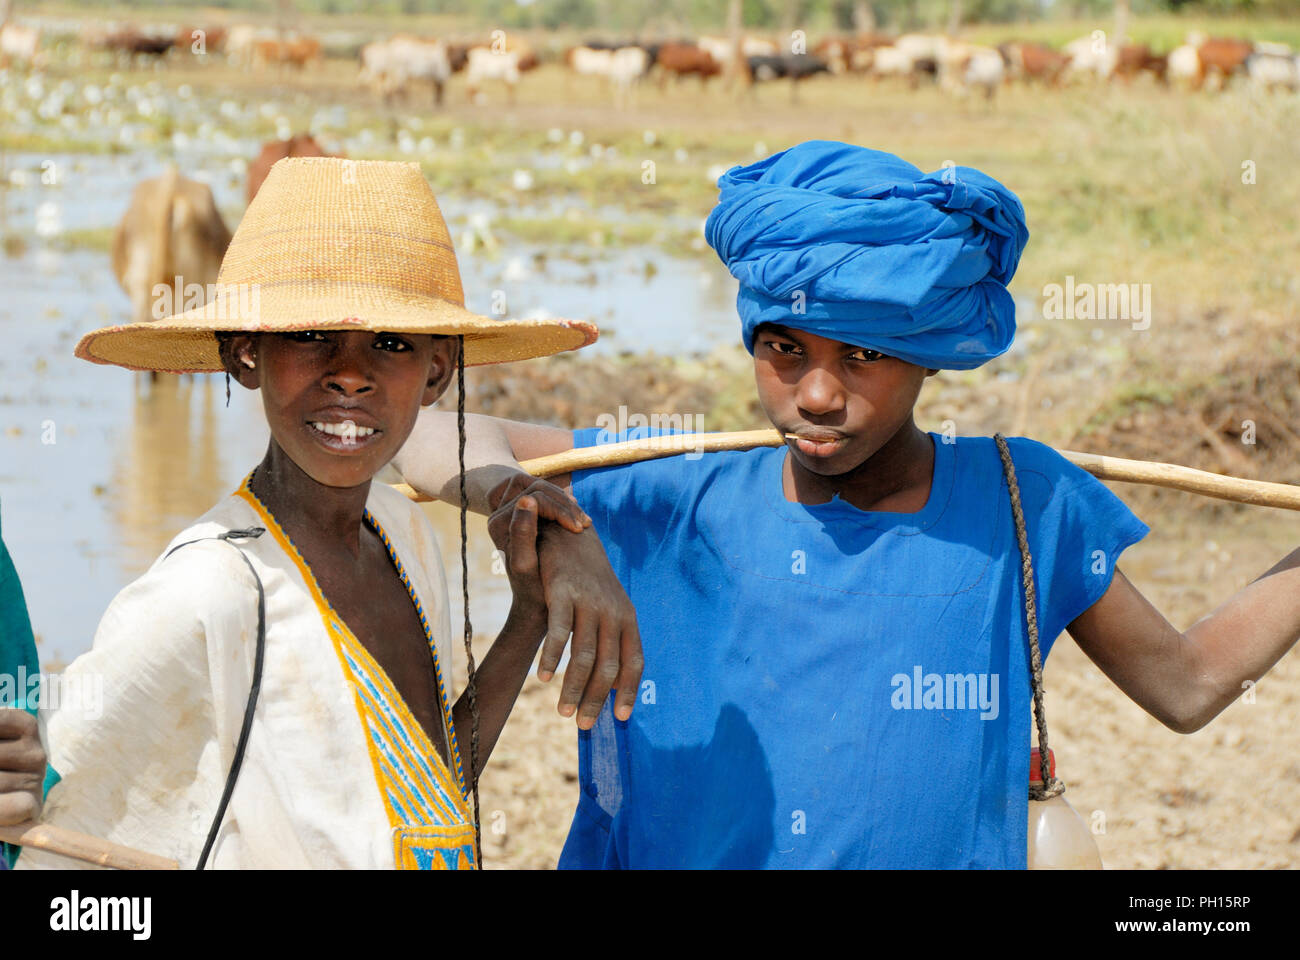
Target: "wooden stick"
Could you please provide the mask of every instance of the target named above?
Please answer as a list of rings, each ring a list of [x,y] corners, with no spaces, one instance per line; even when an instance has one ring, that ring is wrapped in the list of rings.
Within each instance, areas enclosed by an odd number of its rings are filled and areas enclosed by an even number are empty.
[[[1300,486],[1252,480],[1207,472],[1179,465],[1111,457],[1097,454],[1060,450],[1063,457],[1100,479],[1145,484],[1177,489],[1219,499],[1254,505],[1300,510]],[[777,447],[785,444],[781,435],[773,429],[729,433],[672,435],[576,449],[523,462],[520,466],[535,477],[544,478],[583,469],[618,465],[695,451],[745,450],[761,446]],[[435,499],[416,491],[407,484],[395,484],[394,488],[412,500],[425,501]]]
[[[177,870],[179,866],[176,861],[117,844],[50,824],[30,822],[9,826],[0,826],[0,841],[50,852],[97,865],[123,869]]]

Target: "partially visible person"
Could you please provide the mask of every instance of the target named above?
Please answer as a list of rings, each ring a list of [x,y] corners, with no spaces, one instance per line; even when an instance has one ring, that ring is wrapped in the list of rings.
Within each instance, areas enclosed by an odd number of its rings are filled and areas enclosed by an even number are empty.
[[[36,819],[40,812],[46,760],[37,729],[36,704],[27,699],[27,679],[37,677],[39,667],[34,637],[20,580],[0,531],[0,825],[11,825]],[[0,843],[0,869],[10,869],[21,848]]]
[[[533,495],[513,498],[488,525],[502,552],[515,599],[505,625],[477,672],[477,681],[452,705],[449,686],[453,652],[450,605],[434,531],[420,509],[374,477],[406,440],[421,407],[435,402],[468,365],[544,356],[592,342],[595,328],[565,321],[497,321],[467,312],[447,228],[417,164],[310,159],[277,162],[246,214],[223,262],[219,294],[205,306],[164,321],[107,328],[83,337],[77,356],[134,369],[185,372],[224,370],[244,387],[260,390],[271,436],[266,455],[235,491],[175,538],[146,574],[119,593],[101,621],[93,649],[71,665],[66,679],[103,678],[103,711],[58,709],[47,723],[51,765],[61,778],[46,798],[44,821],[174,859],[184,866],[474,869],[478,864],[472,787],[498,738],[547,628],[544,587],[536,553],[540,505]],[[23,867],[62,867],[70,863],[44,852],[23,858]]]
[[[979,170],[959,166],[927,174],[894,155],[841,143],[812,141],[724,174],[705,236],[737,279],[742,342],[753,356],[757,399],[785,445],[584,469],[554,480],[571,491],[594,525],[571,539],[574,553],[598,537],[637,610],[646,663],[636,713],[627,721],[607,707],[578,733],[579,797],[560,868],[1026,868],[1033,630],[1044,659],[1065,630],[1121,691],[1172,730],[1188,734],[1209,722],[1292,648],[1300,636],[1300,548],[1183,632],[1175,629],[1122,573],[1117,560],[1150,529],[1101,482],[1044,444],[1022,437],[947,436],[918,427],[913,410],[925,382],[941,370],[970,370],[1006,352],[1015,336],[1015,307],[1007,288],[1028,238],[1023,207],[1012,191]],[[498,506],[485,490],[523,461],[632,437],[477,417],[469,422],[470,504],[479,511]],[[454,426],[446,414],[425,410],[396,466],[416,488],[450,498],[457,466],[446,454]],[[546,643],[538,676],[556,669],[562,647]]]

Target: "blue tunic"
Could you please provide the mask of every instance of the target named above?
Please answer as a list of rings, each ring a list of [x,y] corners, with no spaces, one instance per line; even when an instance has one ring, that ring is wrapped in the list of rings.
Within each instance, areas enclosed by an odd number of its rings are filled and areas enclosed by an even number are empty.
[[[838,499],[817,506],[789,502],[782,491],[783,448],[682,456],[575,473],[573,485],[637,611],[645,655],[644,674],[631,721],[615,721],[608,704],[594,730],[579,733],[580,799],[560,867],[747,867],[1025,868],[1031,699],[1021,566],[1005,477],[993,438],[930,435],[936,458],[929,500],[919,513],[864,512]],[[1025,438],[1007,438],[1019,482],[1034,567],[1040,642],[1045,657],[1055,637],[1106,592],[1120,552],[1150,531],[1107,487],[1045,445]],[[574,445],[593,445],[601,431],[580,430]]]

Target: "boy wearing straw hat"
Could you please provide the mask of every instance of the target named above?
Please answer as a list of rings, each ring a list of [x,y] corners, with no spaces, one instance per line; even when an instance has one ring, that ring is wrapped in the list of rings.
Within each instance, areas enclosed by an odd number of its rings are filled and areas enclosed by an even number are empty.
[[[740,282],[738,304],[745,346],[753,353],[758,398],[786,445],[575,471],[570,490],[595,525],[575,541],[599,537],[637,609],[646,660],[635,716],[624,723],[605,708],[579,738],[580,798],[561,867],[1026,867],[1031,678],[1063,629],[1135,701],[1175,731],[1190,732],[1207,723],[1300,638],[1300,549],[1183,634],[1176,630],[1117,570],[1117,559],[1149,529],[1101,483],[1051,449],[1027,438],[947,437],[917,428],[912,410],[925,380],[940,369],[971,369],[1005,352],[1015,332],[1014,305],[1006,289],[1028,237],[1020,200],[994,179],[965,166],[928,174],[889,154],[839,143],[810,142],[724,174],[705,235]],[[467,491],[473,509],[492,506],[488,487],[521,461],[624,438],[473,417],[468,458],[484,485]],[[396,463],[415,487],[452,500],[445,415],[425,413]],[[561,648],[547,639],[539,673],[555,670]]]
[[[537,557],[539,498],[525,495],[494,515],[489,528],[505,554],[515,601],[500,635],[457,703],[450,702],[451,632],[447,591],[433,531],[420,509],[372,477],[403,444],[421,407],[434,403],[456,376],[463,401],[463,366],[547,355],[592,343],[595,328],[565,321],[497,322],[466,311],[449,234],[417,164],[287,159],[275,165],[230,243],[213,302],[167,320],[106,328],[84,336],[76,355],[137,370],[226,372],[261,394],[272,437],[265,456],[233,494],[179,534],[146,574],[119,593],[101,622],[93,647],[68,672],[103,676],[103,714],[64,709],[48,718],[50,764],[59,778],[46,797],[45,822],[175,859],[181,866],[471,868],[478,865],[476,780],[511,709],[547,625]],[[21,866],[67,866],[63,858],[29,849]]]

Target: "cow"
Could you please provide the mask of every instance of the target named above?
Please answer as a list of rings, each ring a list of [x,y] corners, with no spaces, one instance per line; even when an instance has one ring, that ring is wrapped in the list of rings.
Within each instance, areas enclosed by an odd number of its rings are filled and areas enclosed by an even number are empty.
[[[1239,71],[1244,72],[1247,58],[1255,51],[1251,42],[1236,39],[1211,37],[1205,40],[1197,49],[1200,65],[1200,74],[1202,82],[1212,76],[1220,86],[1225,85],[1230,77]]]
[[[325,152],[310,134],[297,134],[287,140],[269,141],[263,145],[258,155],[249,166],[246,190],[246,203],[251,204],[274,163],[287,157],[327,157],[336,156]]]
[[[538,60],[534,52],[526,46],[520,45],[512,49],[496,50],[488,46],[473,46],[467,52],[466,77],[468,95],[472,103],[476,100],[483,84],[488,81],[500,80],[506,86],[508,102],[513,105],[515,101],[516,88],[522,73],[538,64]]]
[[[190,298],[191,285],[198,285],[205,291],[215,281],[231,235],[218,210],[209,186],[181,176],[173,165],[163,175],[139,183],[133,192],[128,210],[114,231],[111,254],[112,270],[131,301],[134,321],[161,320],[163,307],[155,311],[156,288],[167,287],[171,312],[177,312]]]
[[[1006,77],[1006,62],[1002,53],[996,48],[978,46],[962,42],[949,42],[944,47],[938,65],[938,80],[941,87],[949,92],[964,96],[974,89],[983,90],[986,100],[991,100]]]
[[[1040,44],[1028,43],[1008,43],[998,47],[1007,65],[1010,76],[1029,82],[1041,82],[1050,86],[1058,84],[1062,74],[1070,61],[1066,55]]]
[[[944,37],[915,34],[906,34],[899,37],[893,44],[876,47],[872,52],[869,74],[877,81],[883,78],[896,77],[905,79],[914,90],[922,77],[937,78],[940,63],[947,57],[948,40]]]
[[[1257,50],[1248,57],[1245,65],[1252,87],[1257,91],[1290,90],[1300,90],[1300,57],[1290,53]]]
[[[819,42],[814,48],[812,52],[827,62],[831,72],[838,74],[847,72],[860,73],[869,69],[873,60],[873,55],[875,48],[892,45],[893,39],[886,35],[869,32],[847,37],[828,37]]]
[[[674,75],[679,82],[682,77],[694,74],[699,76],[702,85],[706,84],[709,77],[716,76],[722,72],[722,64],[708,51],[692,44],[671,42],[664,44],[659,49],[656,61],[659,71],[659,83],[661,90],[669,74]]]
[[[1129,82],[1138,74],[1145,71],[1151,73],[1160,83],[1165,81],[1167,69],[1167,56],[1156,56],[1146,44],[1126,44],[1119,47],[1111,79],[1118,78],[1125,83]]]
[[[869,70],[871,76],[877,80],[890,77],[911,78],[913,69],[913,58],[905,52],[892,45],[886,45],[874,50],[871,64]]]
[[[798,84],[806,79],[819,73],[831,73],[829,64],[821,58],[807,54],[773,55],[756,55],[745,58],[743,75],[752,90],[756,83],[777,79],[789,79],[791,83],[791,101],[797,102]]]
[[[322,58],[322,49],[320,41],[313,37],[301,36],[286,40],[272,39],[254,41],[252,47],[252,60],[255,65],[266,66],[274,64],[282,67],[291,66],[301,71],[309,63],[320,63]]]
[[[1076,39],[1066,44],[1063,50],[1068,59],[1063,75],[1064,79],[1070,80],[1089,77],[1096,80],[1108,81],[1115,69],[1118,59],[1118,51],[1115,46],[1100,38],[1089,36]]]
[[[695,43],[684,42],[678,45],[694,46],[706,52],[721,69],[732,64],[735,58],[737,44],[730,39],[711,36],[703,36]],[[776,43],[752,37],[742,36],[739,40],[740,51],[743,58],[754,56],[777,56],[782,52]]]
[[[274,31],[268,28],[260,28],[245,24],[230,27],[225,41],[224,52],[229,63],[247,68],[252,64],[256,42],[274,39]]]
[[[224,51],[227,38],[227,30],[223,27],[217,26],[209,28],[182,28],[178,30],[174,40],[174,48],[181,53],[189,52],[200,53],[195,47],[202,41],[201,52],[205,54],[220,53]]]
[[[576,47],[567,51],[565,59],[571,69],[579,75],[603,77],[612,89],[617,103],[623,105],[631,89],[646,73],[650,65],[650,55],[643,47],[632,45],[613,48],[595,48],[587,46]]]
[[[97,45],[104,49],[126,56],[127,60],[134,61],[137,57],[146,56],[161,57],[173,48],[176,41],[175,35],[146,34],[131,26],[126,26],[102,37]]]
[[[1173,87],[1196,89],[1200,87],[1203,77],[1202,67],[1197,47],[1189,43],[1175,48],[1167,55],[1166,82]]]
[[[34,27],[24,26],[11,21],[0,25],[0,67],[7,68],[14,61],[21,62],[30,67],[36,65],[40,36],[39,30]]]
[[[427,81],[431,85],[435,107],[443,104],[445,87],[452,73],[451,60],[446,43],[436,40],[426,40],[400,34],[387,41],[368,44],[361,50],[362,78],[388,102],[399,93],[409,92],[408,84]]]

